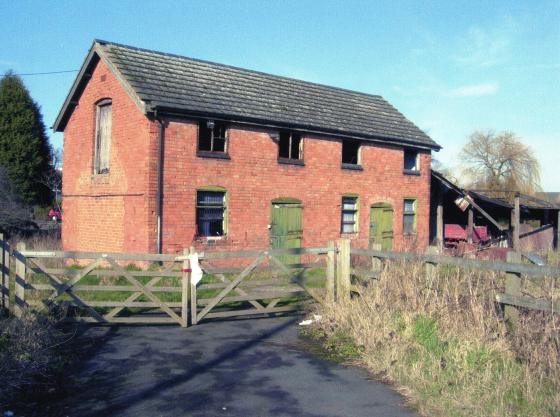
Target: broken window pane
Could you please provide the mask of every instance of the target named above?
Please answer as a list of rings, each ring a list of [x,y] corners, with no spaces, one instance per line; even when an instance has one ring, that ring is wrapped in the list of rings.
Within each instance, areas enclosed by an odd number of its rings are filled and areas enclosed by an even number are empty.
[[[227,126],[223,123],[203,120],[199,123],[198,146],[198,151],[217,152],[226,152],[227,132]]]
[[[360,163],[359,158],[360,141],[348,140],[344,140],[342,143],[342,163],[347,164],[354,164],[358,165]]]
[[[416,151],[406,150],[404,152],[404,170],[413,171],[417,171],[418,169],[418,154]]]
[[[278,144],[279,148],[279,158],[290,159],[298,160],[301,159],[301,135],[291,132],[286,131],[282,131],[279,135],[279,140]]]

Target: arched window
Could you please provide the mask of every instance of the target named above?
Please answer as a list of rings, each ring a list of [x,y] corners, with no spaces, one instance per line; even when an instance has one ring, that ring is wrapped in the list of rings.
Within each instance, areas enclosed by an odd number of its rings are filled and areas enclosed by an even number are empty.
[[[112,103],[111,99],[103,99],[96,104],[96,128],[95,137],[94,160],[94,174],[103,174],[109,172],[109,154],[111,139],[112,113]]]

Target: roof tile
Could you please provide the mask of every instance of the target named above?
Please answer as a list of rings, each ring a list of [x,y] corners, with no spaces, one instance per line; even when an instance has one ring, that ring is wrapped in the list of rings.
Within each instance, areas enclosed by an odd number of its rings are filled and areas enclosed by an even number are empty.
[[[234,119],[255,119],[298,128],[337,133],[367,138],[386,139],[393,142],[402,142],[438,149],[439,145],[380,96],[362,93],[199,60],[100,41],[106,55],[122,74],[142,101],[148,102],[152,106],[180,111],[213,114]]]

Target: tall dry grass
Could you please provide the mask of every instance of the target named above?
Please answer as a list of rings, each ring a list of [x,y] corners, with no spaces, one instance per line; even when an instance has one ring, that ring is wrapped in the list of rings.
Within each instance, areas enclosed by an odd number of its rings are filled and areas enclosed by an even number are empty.
[[[69,338],[56,328],[56,318],[38,314],[26,313],[21,318],[13,317],[0,317],[0,407],[14,401],[14,397],[29,389],[37,390],[50,385],[54,374],[60,371],[66,361],[61,355],[59,347]]]
[[[423,265],[415,262],[393,262],[386,264],[378,279],[361,286],[361,295],[344,302],[319,307],[322,319],[314,330],[315,334],[324,337],[328,346],[357,356],[358,360],[375,374],[396,384],[410,399],[411,404],[423,414],[433,416],[560,416],[560,380],[559,340],[560,318],[549,313],[527,312],[521,315],[518,330],[511,334],[505,324],[500,307],[494,302],[495,293],[503,291],[504,279],[503,274],[439,266],[434,274],[428,275]],[[536,283],[524,282],[523,291],[539,292],[539,296],[558,299],[559,292],[553,279],[543,279]]]

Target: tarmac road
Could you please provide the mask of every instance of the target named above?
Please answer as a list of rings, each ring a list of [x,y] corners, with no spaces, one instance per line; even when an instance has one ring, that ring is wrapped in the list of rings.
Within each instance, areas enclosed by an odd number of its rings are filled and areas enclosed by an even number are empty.
[[[64,397],[50,403],[45,415],[77,417],[108,416],[122,417],[183,416],[265,417],[269,416],[334,417],[410,417],[419,415],[403,407],[404,399],[385,384],[370,380],[365,372],[354,367],[344,366],[311,354],[298,335],[298,317],[236,320],[205,323],[186,329],[175,326],[128,326],[90,327],[79,337],[86,352],[80,366],[73,369],[68,379]]]

